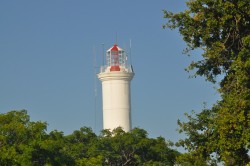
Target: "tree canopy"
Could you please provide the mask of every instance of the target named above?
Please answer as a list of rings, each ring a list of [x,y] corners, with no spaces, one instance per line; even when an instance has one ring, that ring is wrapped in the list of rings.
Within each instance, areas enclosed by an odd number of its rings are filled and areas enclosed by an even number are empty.
[[[62,132],[55,130],[48,133],[46,132],[47,124],[44,122],[32,122],[26,110],[22,110],[20,111],[11,111],[4,114],[0,114],[0,166],[38,166],[45,165],[50,166],[73,165],[82,166],[115,165],[119,165],[123,166],[128,165],[174,165],[176,158],[180,153],[170,148],[171,144],[162,137],[155,138],[149,138],[147,133],[144,129],[135,128],[129,132],[124,132],[120,127],[112,131],[106,130],[102,131],[98,137],[89,127],[82,127],[71,134],[65,136]]]
[[[173,13],[164,9],[164,17],[168,20],[163,28],[178,29],[184,40],[187,44],[187,53],[191,50],[198,49],[203,50],[202,56],[202,60],[191,63],[187,70],[195,70],[195,76],[203,76],[209,81],[216,83],[216,76],[220,75],[222,79],[218,81],[219,87],[218,91],[221,96],[221,100],[214,104],[211,109],[205,109],[198,113],[191,115],[187,114],[188,122],[178,122],[180,127],[180,132],[186,133],[187,138],[179,141],[179,144],[189,150],[189,157],[206,161],[210,163],[216,163],[221,161],[226,165],[246,165],[250,160],[248,151],[250,147],[250,53],[250,0],[189,0],[187,3],[187,10],[177,13]]]

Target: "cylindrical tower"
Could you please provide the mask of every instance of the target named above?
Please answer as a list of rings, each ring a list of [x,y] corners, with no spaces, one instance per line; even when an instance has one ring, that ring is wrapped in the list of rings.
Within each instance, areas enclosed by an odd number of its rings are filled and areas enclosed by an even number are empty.
[[[127,65],[127,56],[125,51],[116,45],[112,46],[106,53],[106,65],[101,67],[100,74],[99,72],[98,77],[102,83],[102,89],[103,111],[103,129],[110,129],[112,130],[118,127],[122,127],[126,132],[131,130],[131,112],[130,89],[130,82],[134,75],[134,73],[131,66]]]

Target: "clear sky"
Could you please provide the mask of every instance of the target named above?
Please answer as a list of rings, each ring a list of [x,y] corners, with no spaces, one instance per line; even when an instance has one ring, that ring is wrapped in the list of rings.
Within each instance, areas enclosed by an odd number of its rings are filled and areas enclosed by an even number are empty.
[[[117,33],[117,42],[120,47],[129,50],[129,41],[132,40],[132,60],[135,76],[131,83],[132,103],[132,127],[139,127],[148,131],[150,137],[162,136],[173,141],[184,137],[175,130],[178,128],[177,119],[184,119],[184,112],[199,111],[203,108],[203,102],[207,102],[209,106],[217,100],[218,96],[212,84],[207,82],[203,78],[189,79],[190,74],[184,70],[192,60],[199,60],[198,52],[194,52],[198,55],[189,57],[181,53],[185,46],[178,31],[165,30],[161,27],[166,21],[163,17],[163,8],[175,12],[185,10],[185,0],[133,0],[128,1],[120,0],[45,0],[41,1],[27,0],[0,0],[0,112],[4,113],[13,110],[27,109],[32,121],[45,121],[49,124],[48,131],[56,129],[69,134],[83,126],[91,127],[97,134],[102,128],[101,87],[100,81],[96,79],[97,87],[96,110],[95,108],[94,85],[95,79],[93,57],[95,52],[97,66],[102,65],[102,43],[107,50],[115,43]]]

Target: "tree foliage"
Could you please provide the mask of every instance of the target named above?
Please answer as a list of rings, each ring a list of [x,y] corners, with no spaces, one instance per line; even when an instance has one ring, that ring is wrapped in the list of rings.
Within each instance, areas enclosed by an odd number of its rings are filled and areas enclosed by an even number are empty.
[[[208,161],[223,161],[225,165],[245,165],[250,161],[248,151],[250,147],[250,54],[250,1],[246,0],[189,0],[187,3],[187,10],[179,13],[174,13],[164,10],[164,16],[169,20],[163,28],[178,29],[184,40],[187,44],[187,51],[198,49],[203,49],[202,60],[191,63],[188,69],[195,70],[196,75],[205,76],[206,80],[216,83],[216,76],[220,75],[224,77],[219,82],[220,87],[218,90],[221,95],[221,100],[216,103],[211,109],[204,109],[199,113],[191,116],[187,115],[189,122],[179,122],[181,132],[185,132],[188,137],[184,140],[180,140],[179,144],[189,150],[191,154],[198,156],[202,159]]]
[[[55,130],[48,133],[46,132],[47,124],[44,122],[31,122],[26,110],[21,111],[11,111],[5,114],[0,114],[0,165],[3,166],[36,166],[45,165],[49,166],[70,165],[87,166],[110,165],[159,165],[174,165],[176,158],[179,154],[176,150],[170,149],[170,145],[162,136],[155,139],[149,138],[147,132],[142,129],[136,128],[128,132],[124,132],[120,127],[112,131],[105,130],[98,136],[89,128],[83,127],[66,136],[62,132]]]

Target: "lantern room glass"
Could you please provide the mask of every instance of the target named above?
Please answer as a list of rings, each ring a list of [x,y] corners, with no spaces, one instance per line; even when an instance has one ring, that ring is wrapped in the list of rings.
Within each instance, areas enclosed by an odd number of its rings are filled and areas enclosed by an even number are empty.
[[[125,67],[126,66],[126,62],[127,58],[125,51],[123,50],[116,51],[112,50],[113,51],[107,51],[106,56],[106,60],[107,66],[121,66]]]

